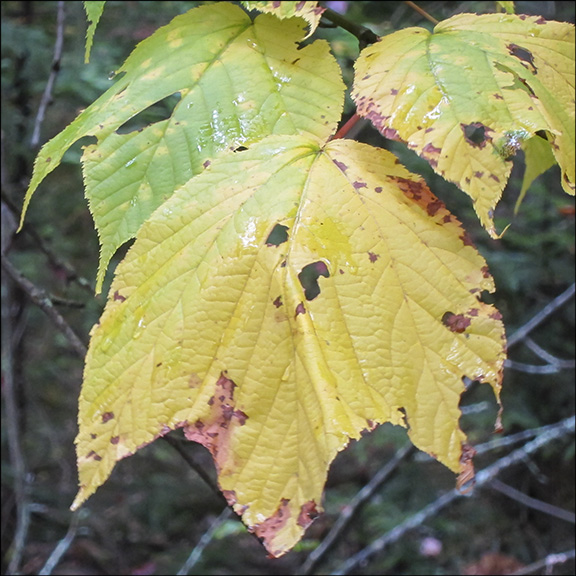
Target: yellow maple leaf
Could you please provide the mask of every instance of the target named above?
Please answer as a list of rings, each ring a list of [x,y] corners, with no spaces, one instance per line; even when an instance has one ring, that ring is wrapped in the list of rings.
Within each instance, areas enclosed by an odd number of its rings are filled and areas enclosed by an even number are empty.
[[[76,508],[107,479],[116,462],[177,427],[209,449],[217,467],[219,484],[228,501],[274,557],[288,552],[321,509],[321,497],[329,465],[350,440],[384,422],[407,426],[412,442],[457,473],[471,473],[466,437],[457,424],[464,376],[491,384],[498,399],[504,356],[504,332],[498,311],[479,300],[482,291],[494,288],[485,264],[456,220],[418,177],[399,165],[391,153],[349,140],[335,140],[324,146],[304,136],[268,137],[245,151],[224,155],[180,189],[143,224],[135,243],[118,269],[101,322],[93,329],[81,394],[77,446],[80,480]]]

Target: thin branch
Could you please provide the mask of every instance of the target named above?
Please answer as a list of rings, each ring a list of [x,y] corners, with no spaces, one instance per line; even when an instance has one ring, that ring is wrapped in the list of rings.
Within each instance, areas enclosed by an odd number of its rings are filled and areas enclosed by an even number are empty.
[[[574,296],[576,289],[576,284],[572,284],[571,286],[553,300],[534,316],[525,324],[509,337],[507,343],[508,349],[524,339],[531,331],[544,321],[571,298]]]
[[[203,466],[198,463],[190,454],[189,452],[184,449],[181,442],[170,436],[162,436],[162,439],[172,446],[186,462],[205,482],[216,496],[220,499],[227,505],[229,505],[220,491],[217,485],[207,472],[205,471]]]
[[[381,552],[388,546],[396,542],[409,531],[420,526],[430,518],[434,516],[454,501],[462,497],[462,493],[456,489],[442,495],[436,500],[389,531],[375,540],[369,545],[342,564],[332,574],[343,575],[366,563],[375,555]],[[570,417],[552,426],[548,426],[546,431],[530,442],[508,455],[503,457],[477,474],[475,484],[477,488],[492,482],[501,471],[525,459],[527,455],[537,451],[543,446],[574,431],[576,421],[575,417]]]
[[[39,249],[47,258],[50,264],[54,269],[63,271],[66,277],[67,282],[75,282],[92,295],[94,294],[94,288],[88,280],[78,274],[76,270],[68,263],[52,252],[43,238],[37,232],[34,227],[24,221],[21,231],[29,235]],[[1,194],[2,200],[13,213],[17,221],[21,220],[21,213],[10,197],[5,192],[6,185],[4,185]]]
[[[329,8],[325,8],[325,10],[322,14],[322,17],[326,19],[354,35],[358,40],[360,49],[361,49],[370,44],[376,43],[379,39],[378,35],[368,28],[362,25],[360,25],[349,20],[337,12]]]
[[[523,340],[523,344],[543,360],[553,365],[561,365],[566,362],[572,362],[565,360],[561,359],[551,354],[541,347],[533,340],[529,337],[525,337]]]
[[[571,523],[576,525],[576,514],[567,510],[528,496],[522,492],[504,483],[495,478],[488,486],[492,488],[528,507]]]
[[[563,552],[550,554],[544,558],[520,569],[510,574],[509,576],[524,576],[542,570],[542,568],[546,568],[546,574],[551,574],[550,569],[556,565],[565,563],[575,558],[576,556],[576,549]]]
[[[408,443],[397,451],[393,458],[391,458],[355,496],[348,505],[344,508],[328,534],[323,538],[322,542],[308,557],[297,573],[300,575],[307,575],[312,573],[314,569],[332,547],[337,540],[341,537],[350,524],[358,515],[365,503],[369,501],[380,488],[385,481],[395,472],[398,467],[415,449],[411,443]]]
[[[68,299],[52,294],[49,295],[49,296],[54,305],[77,309],[81,309],[86,307],[85,303],[80,301]]]
[[[192,551],[185,563],[177,573],[178,576],[186,576],[199,561],[204,550],[212,540],[217,530],[232,514],[232,508],[226,507],[203,535],[198,543]]]
[[[14,375],[12,322],[11,312],[12,302],[10,285],[2,279],[2,298],[1,302],[2,320],[1,336],[2,340],[2,394],[4,401],[4,405],[10,464],[11,468],[16,512],[16,523],[13,539],[10,550],[10,560],[7,570],[7,574],[17,574],[19,571],[29,526],[30,514],[30,505],[28,500],[27,479],[26,468],[20,438],[20,425]]]
[[[504,362],[504,366],[509,369],[525,373],[534,374],[550,374],[557,373],[565,369],[573,369],[576,365],[576,361],[569,360],[559,361],[558,363],[545,365],[536,365],[523,363],[507,359]]]
[[[81,512],[74,512],[67,533],[59,542],[50,555],[43,567],[39,572],[39,576],[50,576],[55,567],[57,566],[63,556],[67,551],[74,540],[77,534],[79,523],[79,519]]]
[[[435,25],[436,25],[440,22],[439,21],[433,17],[424,10],[414,3],[414,2],[405,0],[405,4],[407,5]]]
[[[87,350],[85,345],[66,321],[56,309],[54,305],[44,290],[36,286],[19,272],[8,259],[5,255],[2,255],[2,266],[14,281],[21,287],[31,300],[35,304],[53,321],[55,325],[66,337],[74,350],[81,358],[85,357]]]
[[[42,97],[35,121],[33,133],[31,140],[31,147],[35,148],[39,145],[40,139],[40,134],[41,126],[44,120],[46,110],[51,101],[53,88],[58,74],[60,70],[62,53],[64,36],[65,12],[65,1],[59,0],[57,6],[57,31],[53,57],[50,74]]]

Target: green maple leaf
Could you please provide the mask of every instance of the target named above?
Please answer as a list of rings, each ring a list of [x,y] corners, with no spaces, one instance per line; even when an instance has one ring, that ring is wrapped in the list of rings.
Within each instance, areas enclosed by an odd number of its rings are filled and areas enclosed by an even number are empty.
[[[470,474],[465,437],[458,424],[464,376],[490,383],[498,398],[504,355],[503,327],[497,310],[479,300],[480,292],[494,287],[485,265],[459,224],[419,178],[406,171],[390,153],[345,139],[324,144],[304,136],[270,136],[245,151],[221,155],[208,169],[175,192],[143,225],[132,248],[118,267],[106,309],[92,333],[81,393],[77,447],[81,489],[73,506],[77,507],[106,480],[116,462],[170,431],[182,427],[188,439],[203,443],[213,455],[222,492],[250,529],[260,537],[271,554],[278,557],[292,547],[321,508],[321,496],[329,464],[351,439],[385,421],[408,427],[412,442],[457,473]]]
[[[377,43],[364,49],[356,63],[356,76],[353,93],[360,115],[368,117],[385,136],[402,140],[429,162],[436,172],[455,183],[471,197],[480,220],[492,236],[497,236],[492,219],[493,212],[510,174],[513,155],[541,130],[547,135],[540,144],[548,148],[547,158],[552,154],[562,170],[562,184],[566,192],[574,195],[575,169],[574,55],[574,25],[548,21],[540,17],[505,14],[472,15],[460,14],[436,25],[433,34],[422,28],[407,28],[384,37]],[[538,173],[546,163],[527,168],[530,174]]]
[[[67,149],[83,136],[96,136],[98,142],[85,148],[82,160],[86,194],[102,246],[96,288],[100,291],[108,263],[120,245],[133,238],[147,217],[179,187],[202,170],[220,152],[254,142],[268,134],[304,134],[325,139],[334,131],[341,114],[344,88],[338,65],[329,52],[329,45],[321,40],[301,49],[297,43],[303,36],[303,23],[297,19],[282,22],[270,15],[261,15],[253,22],[239,7],[223,2],[194,9],[174,19],[138,45],[117,73],[123,76],[104,94],[77,117],[75,121],[43,147],[35,161],[34,172],[24,203],[23,218],[32,195],[45,176],[58,166]],[[127,133],[118,131],[127,121],[156,103],[173,95],[180,95],[169,118]]]

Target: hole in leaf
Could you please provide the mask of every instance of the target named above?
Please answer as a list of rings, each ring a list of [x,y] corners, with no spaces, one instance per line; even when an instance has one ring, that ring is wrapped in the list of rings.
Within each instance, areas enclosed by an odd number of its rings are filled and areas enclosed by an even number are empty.
[[[529,69],[535,74],[537,73],[537,68],[535,67],[533,55],[530,51],[515,44],[511,43],[507,47],[511,55],[516,57],[524,63],[526,63],[525,67]]]
[[[326,265],[323,261],[318,261],[313,263],[312,263],[305,266],[298,275],[299,280],[302,286],[306,300],[310,301],[317,297],[320,293],[320,289],[318,279],[321,276],[328,278],[330,274]]]
[[[465,124],[461,124],[465,139],[474,147],[482,148],[485,144],[488,137],[486,133],[487,127],[481,123],[476,122],[467,125]]]
[[[115,131],[119,134],[124,134],[139,130],[147,126],[170,118],[181,97],[179,92],[167,97],[153,104],[140,112],[128,120]]]
[[[266,241],[266,246],[277,246],[287,241],[288,239],[288,227],[280,224],[276,224],[270,233]]]

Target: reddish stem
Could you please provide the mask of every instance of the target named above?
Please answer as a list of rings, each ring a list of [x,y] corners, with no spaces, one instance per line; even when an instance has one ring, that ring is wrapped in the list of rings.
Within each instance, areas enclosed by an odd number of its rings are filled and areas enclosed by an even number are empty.
[[[336,133],[331,139],[332,140],[337,139],[344,138],[352,128],[361,118],[357,113],[354,113],[349,119]]]

